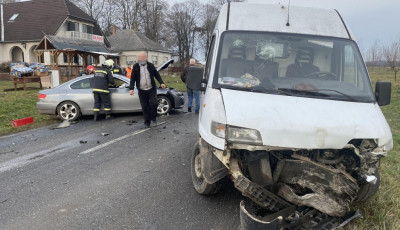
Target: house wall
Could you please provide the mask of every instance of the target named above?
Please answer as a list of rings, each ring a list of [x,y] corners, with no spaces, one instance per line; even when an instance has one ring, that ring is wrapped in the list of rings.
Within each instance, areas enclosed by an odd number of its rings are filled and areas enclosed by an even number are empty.
[[[143,51],[146,52],[148,57],[148,61],[156,65],[154,66],[158,66],[160,65],[166,61],[171,59],[171,55],[172,54],[163,52],[147,51]],[[121,54],[120,58],[120,62],[121,68],[126,68],[129,62],[137,63],[137,57],[142,51],[123,51]]]
[[[37,62],[37,56],[36,54],[32,52],[32,49],[40,43],[38,42],[25,42],[25,46],[24,48],[24,43],[18,42],[14,43],[4,43],[0,44],[0,63],[8,62],[12,62],[13,56],[12,58],[13,50],[16,49],[21,52],[14,52],[14,59],[18,61],[32,62],[33,61]],[[22,55],[23,52],[23,57]]]

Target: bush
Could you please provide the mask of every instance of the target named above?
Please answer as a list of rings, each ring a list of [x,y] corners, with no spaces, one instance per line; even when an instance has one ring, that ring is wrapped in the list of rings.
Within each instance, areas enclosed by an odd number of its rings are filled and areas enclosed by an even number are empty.
[[[2,62],[4,63],[0,63],[0,72],[4,72],[9,73],[10,71],[10,64],[12,63],[8,62]]]

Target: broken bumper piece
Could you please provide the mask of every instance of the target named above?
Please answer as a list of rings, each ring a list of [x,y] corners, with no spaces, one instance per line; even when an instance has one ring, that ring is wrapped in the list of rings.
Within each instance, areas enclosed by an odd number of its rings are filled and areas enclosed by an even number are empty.
[[[241,201],[240,206],[240,230],[265,230],[296,229],[301,230],[305,229],[318,230],[335,230],[343,227],[356,218],[362,218],[362,216],[357,209],[357,211],[350,212],[346,215],[342,217],[338,217],[330,216],[315,209],[308,207],[302,207],[293,205],[274,213],[270,213],[261,207],[250,201]]]

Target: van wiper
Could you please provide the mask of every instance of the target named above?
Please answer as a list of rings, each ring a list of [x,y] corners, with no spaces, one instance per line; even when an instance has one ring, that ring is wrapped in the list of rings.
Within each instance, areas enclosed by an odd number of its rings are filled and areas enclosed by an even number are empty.
[[[356,99],[349,95],[339,91],[330,89],[319,89],[307,90],[303,90],[287,88],[279,88],[279,90],[286,90],[295,93],[307,93],[305,94],[316,96],[331,97],[331,95],[319,92],[319,91],[323,91],[334,92],[342,95],[346,97],[352,101],[355,102],[360,102],[360,101]]]
[[[318,92],[318,90],[302,90],[290,88],[278,88],[278,90],[286,92],[288,92],[296,94],[308,95],[313,96],[330,97],[330,95],[323,93]]]
[[[272,92],[270,91],[276,92],[280,94],[284,94],[285,95],[290,96],[292,95],[286,92],[276,88],[273,88],[265,87],[256,86],[254,87],[249,88],[251,92],[261,92],[263,93],[268,92]]]
[[[322,91],[335,92],[344,96],[350,99],[351,101],[356,102],[360,102],[360,101],[351,96],[347,94],[337,90],[327,89],[318,89],[315,91]]]

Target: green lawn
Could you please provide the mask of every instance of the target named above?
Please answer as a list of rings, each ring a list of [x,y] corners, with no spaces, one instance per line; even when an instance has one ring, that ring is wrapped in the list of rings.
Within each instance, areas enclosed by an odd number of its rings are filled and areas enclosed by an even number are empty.
[[[38,93],[39,89],[34,89],[23,91],[12,91],[4,92],[4,89],[12,89],[13,85],[12,81],[0,81],[0,136],[3,135],[18,132],[59,122],[58,118],[55,116],[51,116],[39,114],[36,107],[36,103],[38,99]],[[34,123],[24,126],[16,128],[13,128],[11,122],[16,119],[26,118],[24,117],[33,117]],[[38,87],[38,83],[28,83],[27,86],[30,87]],[[21,85],[17,86],[20,87]]]
[[[182,92],[187,92],[185,84],[182,82],[179,74],[175,74],[177,75],[162,76],[162,78],[165,83],[167,87],[174,88]]]

